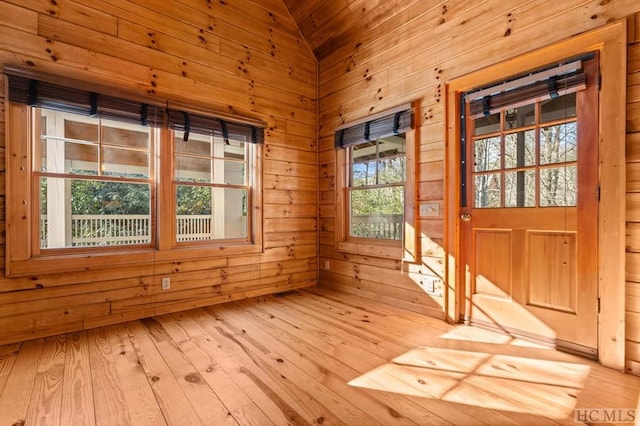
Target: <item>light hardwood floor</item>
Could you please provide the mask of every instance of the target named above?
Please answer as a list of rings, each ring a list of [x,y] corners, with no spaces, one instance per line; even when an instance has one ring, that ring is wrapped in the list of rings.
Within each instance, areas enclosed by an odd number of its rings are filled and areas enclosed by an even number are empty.
[[[315,424],[471,424],[574,424],[575,408],[637,408],[640,378],[604,368],[597,363],[477,328],[451,325],[425,316],[365,299],[319,287],[281,295],[254,299],[0,347],[0,425],[82,425],[103,424],[122,425]]]

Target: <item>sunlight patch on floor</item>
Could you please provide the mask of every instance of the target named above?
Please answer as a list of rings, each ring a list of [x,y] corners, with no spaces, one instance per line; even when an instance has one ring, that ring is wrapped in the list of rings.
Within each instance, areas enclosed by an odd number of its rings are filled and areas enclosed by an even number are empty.
[[[549,346],[514,337],[508,334],[491,330],[484,329],[479,327],[463,326],[457,326],[439,337],[449,339],[484,343],[503,344],[508,344],[513,346],[526,347],[541,349],[554,349]]]
[[[573,413],[580,392],[589,376],[590,366],[573,362],[552,361],[515,356],[433,347],[418,347],[403,354],[348,383],[353,386],[482,407],[486,408],[539,415],[552,418],[565,418]]]

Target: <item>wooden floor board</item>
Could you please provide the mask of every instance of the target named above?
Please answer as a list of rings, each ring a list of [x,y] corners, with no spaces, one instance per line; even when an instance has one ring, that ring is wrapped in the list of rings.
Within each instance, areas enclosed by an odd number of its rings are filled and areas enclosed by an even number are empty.
[[[132,424],[166,424],[165,417],[159,407],[152,389],[150,379],[144,371],[126,325],[116,325],[111,328],[112,332],[105,344],[110,346],[103,348],[106,355],[113,365],[114,369],[109,378],[117,381],[111,384],[116,392],[121,391],[125,406],[117,409],[127,413]],[[96,400],[96,404],[101,403]],[[113,350],[108,351],[109,347]],[[120,402],[119,398],[115,400]]]
[[[64,345],[65,359],[63,385],[61,425],[82,425],[91,426],[96,424],[92,385],[88,338],[86,332],[76,332],[68,335]]]
[[[302,390],[307,398],[316,400],[322,407],[324,412],[333,415],[342,422],[349,424],[371,425],[380,423],[372,418],[368,413],[356,407],[347,399],[348,395],[342,396],[334,391],[312,375],[318,370],[313,366],[307,365],[303,357],[278,340],[264,332],[261,326],[257,326],[252,322],[244,321],[246,315],[237,313],[232,309],[224,309],[224,307],[214,307],[208,309],[214,312],[217,318],[221,318],[226,324],[233,324],[240,333],[236,333],[236,337],[244,343],[245,347],[250,348],[255,342],[270,342],[268,351],[259,350],[263,345],[259,343],[254,352],[264,362],[271,367],[272,371],[285,377],[297,388]],[[325,415],[321,414],[318,418],[326,420]]]
[[[127,330],[139,363],[150,382],[152,390],[165,418],[169,424],[199,424],[200,421],[189,399],[184,392],[164,358],[165,355],[169,357],[173,354],[165,352],[161,353],[159,348],[152,339],[147,330],[141,322],[137,321],[127,324]]]
[[[265,354],[261,349],[245,345],[242,341],[243,330],[235,330],[225,323],[223,319],[216,317],[213,311],[209,317],[214,319],[214,322],[207,321],[205,328],[209,334],[213,336],[227,355],[242,363],[241,372],[251,379],[254,385],[265,392],[277,405],[285,409],[293,421],[311,425],[319,420],[321,424],[325,420],[337,425],[338,420],[330,410],[323,406],[314,398],[292,383],[290,378],[285,376],[274,368],[273,363],[268,362],[265,358],[260,356]]]
[[[216,361],[215,353],[219,351],[217,347],[195,321],[190,321],[187,314],[181,313],[177,314],[167,315],[158,318],[158,322],[164,327],[172,341],[176,343],[197,372],[219,398],[231,417],[240,424],[274,424],[268,418],[237,383],[228,375]]]
[[[257,305],[260,309],[264,308],[273,313],[266,313],[261,319],[261,327],[272,330],[273,335],[318,364],[323,375],[322,380],[326,382],[326,376],[336,376],[337,380],[348,386],[348,382],[368,370],[365,360],[373,359],[373,367],[385,361],[385,358],[375,357],[369,350],[376,346],[358,338],[351,339],[348,343],[343,340],[338,341],[334,346],[326,341],[341,329],[328,328],[315,334],[316,329],[309,327],[309,323],[303,324],[309,317],[299,315],[289,318],[285,315],[282,321],[283,312],[278,310],[275,302],[266,307],[262,304]],[[424,425],[435,423],[446,424],[445,420],[437,417],[427,410],[422,409],[419,405],[393,394],[349,387],[352,390],[364,391],[366,395],[384,404],[384,413],[378,418],[382,420],[384,424],[395,424],[412,423]],[[261,311],[247,302],[244,306],[243,312]],[[285,320],[290,318],[291,322]],[[273,332],[274,328],[278,331]]]
[[[595,362],[492,331],[466,326],[453,326],[421,314],[327,288],[317,287],[276,296],[266,296],[0,347],[0,424],[95,425],[229,424],[234,425],[378,425],[574,425],[574,409],[618,408],[635,409],[639,402],[640,377],[621,374]]]
[[[11,425],[24,423],[26,419],[28,409],[31,403],[31,397],[44,346],[44,339],[41,339],[33,341],[25,342],[22,346],[0,396],[0,424],[4,424]]]
[[[12,370],[15,363],[17,357],[20,352],[21,344],[19,343],[8,345],[0,346],[0,395],[1,395],[5,385]]]
[[[229,414],[226,408],[217,396],[185,356],[176,343],[172,341],[170,337],[162,325],[152,318],[141,320],[157,348],[173,375],[174,380],[170,385],[177,385],[182,391],[198,417],[203,424],[237,424]]]
[[[135,415],[135,410],[130,410],[129,405],[138,403],[139,399],[135,397],[138,389],[134,381],[141,376],[136,373],[137,367],[130,368],[130,363],[122,375],[122,364],[127,362],[128,354],[134,354],[133,350],[128,352],[123,341],[118,342],[118,331],[121,326],[110,326],[87,331],[90,350],[91,381],[93,386],[93,396],[95,415],[97,425],[133,425],[130,411]],[[148,387],[145,379],[144,386]]]
[[[254,402],[269,420],[273,424],[300,423],[306,423],[297,411],[278,395],[278,391],[271,388],[261,379],[262,373],[255,374],[252,370],[255,366],[251,360],[247,363],[245,357],[239,359],[226,352],[222,347],[222,343],[215,336],[219,334],[215,329],[215,318],[210,315],[203,310],[189,312],[181,318],[184,328],[193,329],[202,329],[202,333],[197,334],[195,341],[202,351],[211,357],[212,364],[218,366],[232,381],[235,387],[242,390],[250,400]]]
[[[46,338],[38,369],[36,375],[25,422],[27,424],[45,424],[58,425],[61,421],[62,393],[65,367],[65,347],[67,335]]]

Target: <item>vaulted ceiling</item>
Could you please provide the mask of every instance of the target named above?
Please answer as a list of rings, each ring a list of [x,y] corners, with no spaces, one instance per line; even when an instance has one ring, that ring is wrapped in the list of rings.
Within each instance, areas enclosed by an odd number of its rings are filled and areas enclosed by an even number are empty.
[[[322,60],[338,48],[350,45],[355,48],[364,43],[376,32],[388,28],[391,22],[395,28],[401,24],[393,20],[412,5],[420,1],[432,1],[435,7],[442,2],[430,0],[283,0],[286,5],[304,37],[318,59]]]

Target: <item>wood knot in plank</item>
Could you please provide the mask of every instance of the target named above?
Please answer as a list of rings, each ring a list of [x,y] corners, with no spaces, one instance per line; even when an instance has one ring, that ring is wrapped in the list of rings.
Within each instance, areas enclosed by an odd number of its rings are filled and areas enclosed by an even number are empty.
[[[388,407],[388,410],[390,414],[393,418],[400,418],[403,416],[391,407]]]
[[[192,374],[188,374],[184,377],[187,382],[192,383],[200,383],[203,381],[202,380],[199,374],[195,373],[190,373]]]

